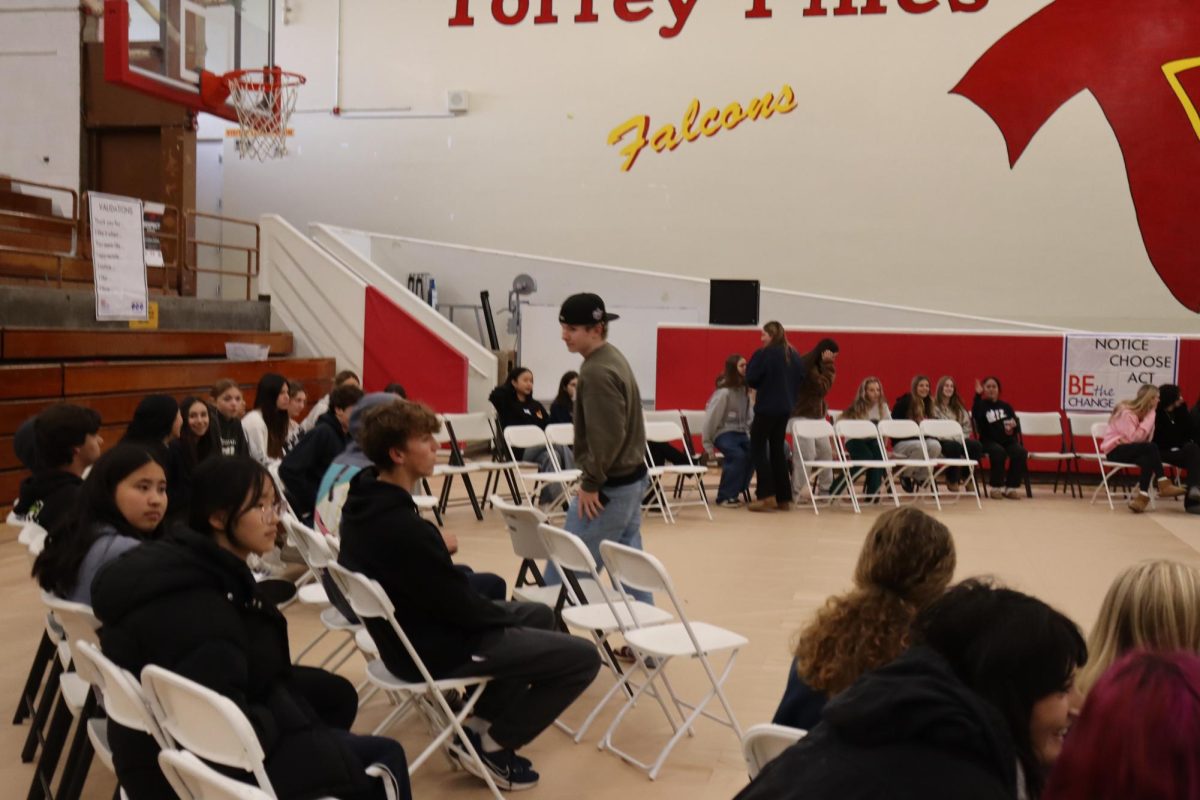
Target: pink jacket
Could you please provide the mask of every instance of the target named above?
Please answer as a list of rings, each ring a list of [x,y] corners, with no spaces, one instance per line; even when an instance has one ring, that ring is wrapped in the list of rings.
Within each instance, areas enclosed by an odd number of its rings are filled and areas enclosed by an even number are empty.
[[[1135,413],[1127,408],[1123,408],[1111,419],[1101,443],[1101,450],[1106,454],[1110,452],[1118,445],[1151,441],[1154,432],[1156,415],[1152,410],[1144,419],[1139,421]]]

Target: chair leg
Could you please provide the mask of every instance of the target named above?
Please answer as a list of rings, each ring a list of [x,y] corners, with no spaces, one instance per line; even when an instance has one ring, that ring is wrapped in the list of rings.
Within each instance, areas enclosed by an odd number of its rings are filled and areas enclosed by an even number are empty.
[[[47,631],[43,629],[25,684],[19,698],[17,709],[13,719],[13,725],[19,725],[33,713],[37,691],[46,675],[46,671],[55,652],[55,646]]]
[[[28,763],[33,761],[52,709],[59,694],[60,677],[63,671],[63,666],[61,661],[54,652],[50,675],[43,687],[41,697],[37,704],[34,714],[33,721],[21,754],[21,762]]]
[[[66,763],[63,770],[55,800],[78,800],[82,794],[94,755],[94,749],[88,734],[88,722],[95,714],[95,701],[90,694],[88,700],[76,723],[76,732],[69,750]]]
[[[45,739],[42,743],[42,752],[35,769],[26,800],[41,800],[41,798],[51,798],[50,785],[57,768],[62,749],[70,729],[72,717],[65,700],[60,694],[55,704],[55,709]]]

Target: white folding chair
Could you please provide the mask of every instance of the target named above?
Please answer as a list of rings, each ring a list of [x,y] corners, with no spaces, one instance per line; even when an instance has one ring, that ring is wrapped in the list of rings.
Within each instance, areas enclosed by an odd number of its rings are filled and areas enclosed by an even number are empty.
[[[256,787],[221,774],[189,752],[169,749],[162,749],[158,756],[159,767],[172,788],[181,800],[274,800],[274,796]]]
[[[865,473],[867,469],[880,469],[887,479],[886,483],[887,489],[895,505],[899,506],[899,500],[894,484],[891,465],[886,459],[886,447],[875,421],[840,418],[834,425],[838,444],[844,457],[848,454],[847,442],[853,440],[865,440],[874,442],[881,458],[877,460],[862,460],[852,471],[854,481]]]
[[[1097,423],[1107,423],[1109,415],[1104,413],[1084,412],[1066,412],[1070,450],[1075,457],[1068,465],[1074,468],[1074,480],[1081,497],[1083,493],[1081,464],[1094,463],[1098,461],[1096,449],[1091,441],[1093,425]],[[1097,495],[1093,493],[1093,502]]]
[[[848,499],[855,513],[859,513],[860,509],[854,487],[854,468],[865,466],[868,462],[847,461],[840,446],[835,444],[832,448],[835,458],[806,460],[801,447],[793,447],[793,456],[797,461],[801,473],[806,476],[809,487],[810,503],[815,514],[819,515],[818,501],[827,501],[832,505],[835,501]],[[791,422],[791,433],[795,443],[802,439],[819,440],[836,440],[834,428],[827,420],[795,418]],[[817,474],[828,468],[836,473],[832,486],[844,485],[845,493],[831,491],[825,494],[820,493]],[[801,486],[793,486],[793,496],[800,496]]]
[[[679,410],[643,410],[643,420],[645,424],[660,422],[673,422],[678,425],[682,422]]]
[[[324,536],[307,527],[292,515],[284,514],[283,521],[289,535],[289,541],[296,547],[305,563],[316,578],[316,582],[301,588],[299,596],[302,603],[321,607],[320,618],[323,630],[293,658],[293,663],[297,664],[319,643],[331,634],[341,637],[335,648],[327,654],[318,666],[325,669],[336,658],[341,657],[330,669],[335,671],[354,653],[355,633],[362,628],[361,623],[350,619],[334,603],[321,579],[334,559],[334,555]]]
[[[600,544],[602,557],[615,586],[622,589],[622,601],[636,627],[623,633],[627,643],[641,659],[651,658],[653,666],[647,679],[628,700],[611,723],[600,744],[601,748],[610,750],[626,761],[648,772],[650,779],[656,778],[670,752],[685,732],[690,732],[699,715],[731,728],[740,741],[742,732],[722,687],[730,674],[738,652],[749,641],[737,633],[706,623],[689,621],[665,568],[654,556],[615,542],[605,541]],[[613,745],[613,737],[625,716],[642,694],[660,678],[668,664],[675,658],[695,659],[700,663],[712,688],[694,705],[679,699],[667,681],[663,683],[676,708],[690,710],[652,764],[646,764]],[[624,587],[665,594],[669,599],[679,622],[652,626],[644,625],[637,609]],[[718,677],[710,660],[710,655],[728,651],[727,663]],[[720,702],[725,712],[724,719],[704,710],[714,697]]]
[[[914,491],[909,494],[914,497],[931,497],[940,511],[941,505],[935,479],[937,472],[937,462],[929,456],[927,446],[918,424],[912,420],[880,420],[876,425],[881,437],[891,439],[912,439],[920,442],[922,458],[897,458],[883,450],[884,459],[889,468],[887,477],[892,484],[892,490],[895,495],[894,480],[910,472],[917,475]]]
[[[676,420],[648,421],[644,424],[647,444],[646,463],[652,489],[663,506],[664,517],[670,522],[674,522],[674,508],[689,505],[703,505],[710,522],[712,517],[703,480],[709,468],[693,463],[690,448],[683,449],[688,464],[678,465],[665,464],[660,466],[654,464],[649,445],[653,442],[666,443],[681,441],[686,437],[679,420],[679,412],[660,412],[674,414]],[[694,482],[700,499],[693,501],[682,500],[682,489],[688,480]],[[678,501],[673,506],[669,499],[666,482],[673,478],[678,482],[671,491]]]
[[[515,450],[537,447],[545,447],[549,451],[551,471],[524,472],[518,469],[514,470],[520,494],[519,502],[535,506],[537,496],[542,487],[551,484],[561,487],[564,501],[569,503],[572,496],[572,488],[579,480],[582,473],[577,469],[562,469],[556,454],[543,429],[535,425],[521,425],[504,428],[503,435],[512,462],[516,464]]]
[[[1076,458],[1075,453],[1069,451],[1064,430],[1062,417],[1059,412],[1030,412],[1016,411],[1019,434],[1024,446],[1026,437],[1033,437],[1059,440],[1056,450],[1031,450],[1026,446],[1028,461],[1053,461],[1057,464],[1052,492],[1057,493],[1060,478],[1063,482],[1064,488],[1069,487],[1074,497],[1076,488],[1070,481],[1070,462]],[[1026,474],[1026,488],[1028,496],[1033,496],[1027,469]]]
[[[420,709],[435,735],[432,741],[416,758],[409,761],[410,776],[435,752],[456,735],[465,759],[463,766],[482,777],[497,800],[502,797],[491,775],[463,730],[462,722],[472,711],[491,677],[487,676],[434,679],[396,619],[392,602],[378,582],[332,562],[328,568],[329,574],[350,603],[355,613],[362,619],[380,619],[385,621],[402,644],[421,677],[420,681],[410,681],[393,674],[380,659],[372,660],[367,667],[367,679],[380,689],[409,699],[386,717],[374,731],[377,736],[407,712],[413,704]],[[451,689],[463,694],[462,704],[457,714],[448,705],[445,695]]]
[[[839,421],[842,416],[844,412],[842,410],[828,409],[827,414],[828,418],[835,424]]]
[[[644,663],[640,659],[631,665],[628,672],[622,670],[608,641],[610,635],[617,632],[625,633],[637,626],[618,591],[601,595],[600,601],[591,601],[579,591],[584,581],[600,585],[600,579],[594,559],[581,539],[567,531],[546,524],[538,525],[537,531],[551,560],[563,576],[563,585],[569,593],[572,605],[562,608],[562,619],[569,628],[589,631],[598,646],[604,663],[614,675],[615,683],[586,717],[577,730],[573,731],[562,722],[556,723],[579,743],[598,714],[619,690],[624,690],[630,698],[633,694],[629,679],[635,669],[648,676]],[[639,615],[638,621],[644,625],[658,625],[673,621],[674,617],[669,613],[641,601],[630,601]],[[675,722],[657,689],[652,688],[648,691],[657,701],[674,730]],[[588,576],[580,579],[575,573]]]
[[[1110,461],[1101,449],[1101,443],[1108,428],[1108,422],[1092,422],[1090,433],[1094,448],[1096,462],[1100,472],[1101,482],[1094,491],[1090,502],[1094,504],[1101,489],[1105,492],[1111,510],[1115,508],[1109,483],[1117,474],[1127,470],[1141,470],[1137,464]]]
[[[965,434],[962,426],[957,420],[935,419],[925,419],[919,424],[923,442],[929,439],[943,440],[956,442],[964,454],[968,453]],[[960,457],[939,456],[931,459],[937,467],[933,481],[948,469],[955,468],[967,471],[967,480],[960,483],[964,486],[969,486],[980,510],[982,506],[975,470],[978,465],[970,456],[965,455]],[[963,491],[961,487],[954,497],[957,502]],[[928,457],[928,448],[927,443],[925,451]],[[939,507],[941,498],[939,494]]]
[[[748,728],[742,738],[742,750],[750,778],[754,780],[766,764],[773,760],[793,744],[808,734],[806,730],[770,723],[761,723]]]
[[[438,414],[437,418],[441,424],[439,430],[433,435],[440,448],[448,448],[448,462],[435,464],[433,477],[443,479],[438,496],[437,511],[439,516],[447,511],[450,505],[453,485],[455,477],[460,477],[467,493],[467,499],[478,520],[482,520],[482,511],[470,475],[480,470],[474,463],[467,463],[463,454],[463,444],[468,443],[466,439],[460,441],[455,438],[446,420],[446,415]],[[430,493],[427,479],[422,479],[427,493]]]
[[[19,724],[34,714],[37,701],[38,690],[47,679],[48,669],[52,668],[57,645],[61,637],[61,632],[52,621],[52,615],[47,613],[46,620],[23,687],[18,700],[17,709],[13,719],[13,725]],[[20,528],[17,538],[18,543],[26,548],[27,557],[31,567],[37,556],[43,548],[47,533],[45,529],[35,523],[23,519],[10,512],[7,523]]]
[[[703,409],[681,410],[678,413],[682,420],[685,437],[684,442],[690,455],[696,460],[700,455],[696,448],[696,442],[702,435],[707,412]]]
[[[457,453],[460,462],[485,475],[485,483],[480,498],[484,500],[499,489],[500,480],[504,478],[509,481],[510,489],[514,488],[513,474],[519,466],[500,447],[497,437],[497,429],[491,415],[485,411],[460,414],[446,414],[443,419],[451,437],[452,452]],[[488,458],[467,459],[464,444],[487,444]],[[464,476],[464,480],[471,489],[470,479]]]

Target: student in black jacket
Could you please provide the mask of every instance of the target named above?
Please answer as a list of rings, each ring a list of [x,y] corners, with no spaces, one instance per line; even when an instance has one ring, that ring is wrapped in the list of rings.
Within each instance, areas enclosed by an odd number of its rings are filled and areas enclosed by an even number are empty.
[[[215,422],[217,412],[202,397],[188,396],[180,401],[179,408],[183,421],[178,438],[171,441],[168,446],[167,476],[169,503],[169,515],[172,520],[186,518],[190,500],[192,475],[197,465],[208,458],[221,456],[221,443]]]
[[[14,513],[26,521],[36,523],[48,531],[70,516],[83,484],[82,473],[100,457],[103,438],[98,434],[102,418],[92,409],[60,402],[44,410],[34,420],[32,426],[33,452],[25,455],[33,455],[32,474],[21,483]]]
[[[1200,514],[1200,445],[1196,441],[1191,418],[1178,385],[1166,384],[1159,387],[1159,403],[1157,408],[1153,438],[1153,442],[1158,446],[1163,462],[1183,468],[1189,492],[1185,498],[1185,510]]]
[[[1019,438],[1019,422],[1011,405],[1000,399],[1001,384],[998,378],[990,376],[981,381],[976,380],[976,393],[972,408],[972,413],[977,434],[990,463],[990,496],[994,499],[1021,499],[1020,488],[1025,479],[1027,464],[1027,453]]]
[[[321,670],[291,664],[285,618],[259,592],[245,560],[250,554],[262,555],[274,547],[279,509],[270,477],[263,467],[247,457],[222,457],[202,463],[195,472],[189,520],[162,540],[141,545],[104,567],[92,585],[93,610],[103,623],[100,634],[103,651],[114,662],[137,675],[146,664],[159,665],[210,688],[234,701],[252,724],[264,750],[266,771],[280,800],[333,796],[363,800],[385,797],[382,783],[366,776],[365,766],[378,762],[395,776],[406,798],[410,797],[403,751],[395,740],[349,734],[357,709],[357,696],[349,681]],[[174,796],[156,764],[157,749],[152,738],[110,722],[108,729],[119,783],[132,800],[155,800]]]
[[[800,355],[787,341],[783,326],[778,321],[770,321],[763,327],[762,346],[750,357],[746,372],[746,382],[755,392],[754,418],[750,430],[751,454],[756,476],[756,499],[749,504],[750,511],[768,511],[791,508],[792,491],[785,449],[787,423],[796,401],[798,390],[805,377]]]
[[[221,445],[221,454],[228,456],[242,456],[249,455],[249,444],[240,420],[245,413],[245,403],[243,395],[237,382],[231,379],[221,379],[212,388],[210,394],[217,413],[214,419]]]
[[[464,575],[455,568],[440,531],[419,516],[409,488],[434,471],[438,448],[434,435],[441,423],[425,405],[404,402],[379,406],[366,414],[360,439],[362,449],[375,466],[355,475],[342,514],[340,563],[380,582],[395,607],[395,617],[430,672],[436,677],[493,675],[465,727],[498,786],[507,790],[531,788],[539,778],[529,762],[515,753],[554,721],[594,679],[599,667],[598,649],[581,638],[554,631],[554,612],[545,605],[491,601],[471,590]],[[380,620],[365,621],[388,669],[406,680],[421,679],[411,659],[389,625]]]
[[[322,479],[335,458],[342,453],[350,442],[349,421],[353,408],[364,395],[356,384],[347,383],[331,391],[327,411],[322,414],[313,427],[284,457],[279,468],[279,476],[285,487],[288,501],[295,512],[307,524],[311,525],[318,489]]]

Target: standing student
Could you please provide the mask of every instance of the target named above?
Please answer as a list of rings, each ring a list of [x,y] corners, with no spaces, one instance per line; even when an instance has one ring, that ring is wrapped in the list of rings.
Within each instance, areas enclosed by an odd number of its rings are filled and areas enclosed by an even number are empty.
[[[852,403],[843,411],[842,418],[850,420],[868,420],[877,423],[881,420],[891,420],[891,412],[887,405],[881,381],[877,377],[868,376],[860,383]],[[883,457],[877,438],[863,439],[846,439],[845,445],[847,454],[851,460],[864,461],[882,461]],[[868,468],[865,473],[866,493],[870,495],[876,495],[881,487],[886,471],[881,468]]]
[[[50,530],[43,550],[34,563],[33,574],[43,589],[67,600],[91,606],[92,582],[102,567],[147,539],[159,536],[168,506],[166,474],[152,451],[143,445],[123,443],[117,445],[96,461],[69,516]]]
[[[747,360],[739,354],[732,354],[726,359],[723,372],[716,380],[717,388],[706,404],[702,441],[704,449],[709,452],[720,450],[724,458],[716,501],[717,505],[730,508],[741,507],[743,495],[748,492],[753,470],[750,449],[750,428],[754,417],[745,378]]]
[[[566,371],[560,379],[557,394],[550,407],[550,420],[552,424],[573,423],[573,409],[578,381],[578,373],[574,371]]]
[[[186,515],[190,500],[192,474],[198,464],[211,457],[219,457],[223,451],[215,419],[216,410],[200,397],[188,396],[180,402],[180,412],[184,420],[179,437],[168,445],[168,493],[172,518]]]
[[[24,521],[36,523],[48,531],[71,513],[83,483],[83,473],[100,458],[103,439],[99,434],[101,416],[92,409],[66,403],[57,403],[42,411],[31,423],[32,452],[24,454],[33,462],[29,467],[33,473],[21,482],[14,513]]]
[[[994,499],[1006,498],[1016,500],[1021,498],[1021,486],[1025,478],[1027,466],[1027,454],[1018,437],[1019,423],[1011,405],[1000,399],[1001,385],[998,378],[990,376],[981,381],[976,380],[972,413],[974,424],[984,451],[990,461],[990,496]]]
[[[747,366],[746,381],[748,386],[755,390],[754,415],[750,431],[752,459],[756,476],[756,499],[749,504],[749,510],[757,512],[789,509],[793,500],[791,481],[788,472],[785,440],[788,419],[795,403],[797,390],[804,375],[800,354],[787,342],[784,327],[778,321],[770,321],[762,328],[762,346],[752,354]]]
[[[1135,513],[1142,513],[1150,503],[1149,490],[1152,483],[1156,482],[1159,496],[1165,498],[1184,496],[1188,491],[1175,485],[1166,477],[1160,450],[1153,440],[1159,391],[1156,386],[1144,385],[1139,388],[1134,400],[1119,401],[1110,417],[1100,448],[1110,461],[1137,464],[1141,471],[1138,491],[1127,506]]]
[[[978,463],[982,458],[983,450],[982,444],[973,438],[973,418],[957,392],[954,379],[950,376],[944,376],[939,379],[933,401],[932,418],[957,421],[962,429],[965,442],[965,452],[960,441],[947,439],[939,440],[942,453],[949,458],[960,458],[967,457]],[[951,467],[946,470],[947,486],[950,491],[958,491],[962,483],[969,475],[969,469],[960,467]]]
[[[790,416],[803,419],[826,419],[828,408],[825,399],[835,379],[836,373],[835,363],[839,350],[837,343],[832,339],[823,337],[809,353],[801,357],[803,379],[797,388],[796,400]],[[801,439],[796,443],[805,461],[818,460],[831,460],[833,456],[831,441],[827,439]],[[793,467],[796,482],[802,493],[811,492],[808,476],[800,466],[800,460],[796,459]],[[817,474],[818,492],[828,495],[832,482],[832,470],[824,469]]]
[[[582,539],[598,565],[603,563],[599,551],[600,542],[610,540],[641,550],[641,506],[648,487],[645,459],[646,443],[642,401],[637,381],[625,356],[607,340],[609,324],[619,316],[607,312],[603,299],[596,294],[582,293],[569,296],[562,304],[559,317],[562,338],[569,352],[582,356],[574,415],[574,452],[576,467],[581,470],[580,486],[568,508],[564,528]],[[562,582],[555,565],[549,564],[544,573],[547,584]],[[652,602],[649,592],[633,591],[638,600]]]
[[[249,446],[241,422],[245,407],[244,398],[237,382],[231,379],[220,379],[212,388],[210,395],[217,412],[216,417],[210,421],[215,426],[220,442],[222,455],[231,456],[249,456]]]
[[[301,434],[305,433],[313,428],[320,417],[328,411],[331,394],[332,390],[313,405],[311,411],[300,423]],[[350,370],[344,370],[339,372],[334,376],[333,389],[346,385],[352,385],[361,389],[361,382],[356,373]],[[404,396],[402,391],[400,396]]]
[[[298,435],[298,425],[289,417],[290,397],[287,381],[282,375],[267,373],[261,377],[256,390],[255,408],[243,417],[242,424],[248,443],[250,456],[265,466],[274,463],[279,463]]]
[[[1159,403],[1156,413],[1153,440],[1158,447],[1164,463],[1182,468],[1185,472],[1188,491],[1184,501],[1186,510],[1192,513],[1200,513],[1200,445],[1195,440],[1195,431],[1179,387],[1173,384],[1165,384],[1159,387]]]

